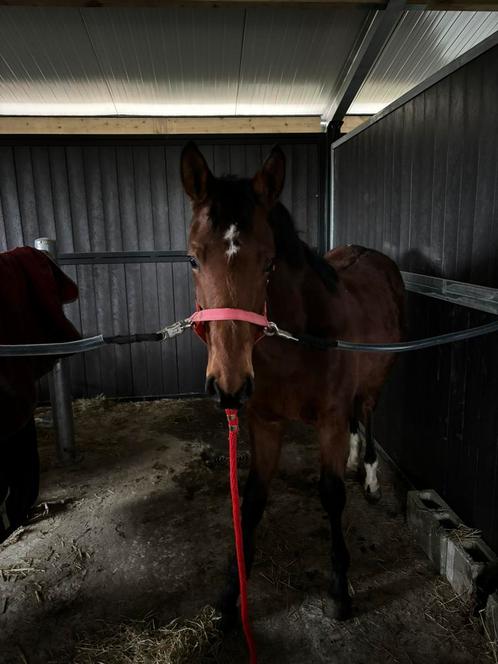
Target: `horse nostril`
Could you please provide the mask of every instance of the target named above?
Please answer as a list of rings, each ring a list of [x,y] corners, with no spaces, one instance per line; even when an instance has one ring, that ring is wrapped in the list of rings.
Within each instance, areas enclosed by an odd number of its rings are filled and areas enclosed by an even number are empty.
[[[252,396],[254,389],[254,379],[250,376],[247,377],[241,387],[237,392],[231,394],[227,393],[220,387],[218,382],[214,376],[208,376],[205,386],[206,393],[210,396],[215,398],[221,408],[240,408],[242,404]]]
[[[208,376],[206,380],[205,386],[205,390],[208,395],[211,396],[215,397],[213,396],[219,395],[219,389],[216,382],[215,378],[212,376]]]

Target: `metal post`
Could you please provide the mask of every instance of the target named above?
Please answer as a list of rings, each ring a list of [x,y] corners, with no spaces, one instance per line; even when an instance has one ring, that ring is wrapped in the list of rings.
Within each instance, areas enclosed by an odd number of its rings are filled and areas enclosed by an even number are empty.
[[[57,451],[60,461],[64,463],[70,463],[75,461],[76,457],[72,404],[67,359],[58,359],[48,377],[50,397],[55,431]],[[48,238],[39,238],[35,240],[35,248],[45,252],[55,261],[57,260],[56,241]]]

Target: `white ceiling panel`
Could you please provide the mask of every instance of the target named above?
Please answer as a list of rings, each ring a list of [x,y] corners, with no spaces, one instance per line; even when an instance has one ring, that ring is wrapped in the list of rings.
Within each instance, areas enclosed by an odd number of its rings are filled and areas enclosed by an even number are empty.
[[[321,114],[335,95],[337,86],[348,66],[352,52],[372,13],[369,9],[271,8],[127,8],[41,9],[0,7],[0,113],[23,115],[157,115],[169,116]]]
[[[234,115],[237,90],[244,21],[244,9],[228,9],[172,8],[139,10],[133,9],[85,9],[82,13],[118,113],[130,115],[140,114],[161,115]]]
[[[68,108],[78,107],[81,113],[100,114],[114,114],[116,111],[79,12],[74,10],[58,9],[49,10],[33,8],[0,8],[0,114],[19,114],[20,109],[24,114],[64,114]]]
[[[0,115],[130,115],[157,116],[290,115],[324,115],[335,97],[374,13],[368,8],[211,7],[131,8],[54,8],[0,7]],[[414,11],[406,11],[376,61],[349,111],[355,114],[368,114],[378,111],[498,29],[498,12]]]
[[[418,11],[405,11],[400,21],[357,95],[348,112],[350,114],[371,114],[377,112],[394,101],[465,52],[485,39],[498,30],[498,12]]]
[[[351,54],[370,14],[368,10],[355,8],[345,9],[303,9],[259,8],[247,10],[237,106],[237,113],[244,115],[257,113],[276,114],[321,114],[331,101],[346,69]]]

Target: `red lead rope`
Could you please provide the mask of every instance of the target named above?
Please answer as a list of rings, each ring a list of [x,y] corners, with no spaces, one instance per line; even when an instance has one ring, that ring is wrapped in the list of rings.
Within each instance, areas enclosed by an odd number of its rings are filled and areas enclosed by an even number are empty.
[[[238,411],[234,409],[226,409],[225,412],[228,420],[229,436],[230,481],[230,485],[232,504],[232,513],[235,539],[235,543],[240,589],[240,607],[243,629],[249,653],[250,664],[256,664],[256,654],[255,643],[251,632],[248,613],[247,592],[247,582],[242,532],[238,486],[237,465],[237,443],[239,430]]]

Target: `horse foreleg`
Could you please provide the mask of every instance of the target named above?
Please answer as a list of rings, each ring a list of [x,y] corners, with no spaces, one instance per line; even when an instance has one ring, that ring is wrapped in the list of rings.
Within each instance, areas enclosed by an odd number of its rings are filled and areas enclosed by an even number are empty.
[[[345,466],[349,441],[349,430],[347,418],[339,415],[335,415],[319,427],[319,432],[321,459],[321,473],[319,487],[321,502],[329,517],[331,533],[331,579],[329,592],[334,604],[334,617],[341,620],[346,619],[351,616],[351,602],[348,589],[347,573],[349,566],[350,558],[343,535],[342,524],[342,515],[346,498],[344,478]]]
[[[254,557],[255,547],[255,530],[262,517],[266,506],[270,482],[276,472],[280,453],[283,424],[279,422],[269,422],[260,418],[255,412],[249,410],[249,426],[251,453],[251,467],[245,485],[241,509],[246,573],[249,578]],[[223,628],[229,628],[236,620],[236,607],[239,594],[239,580],[237,564],[235,555],[230,563],[227,583],[217,605],[222,614]]]

